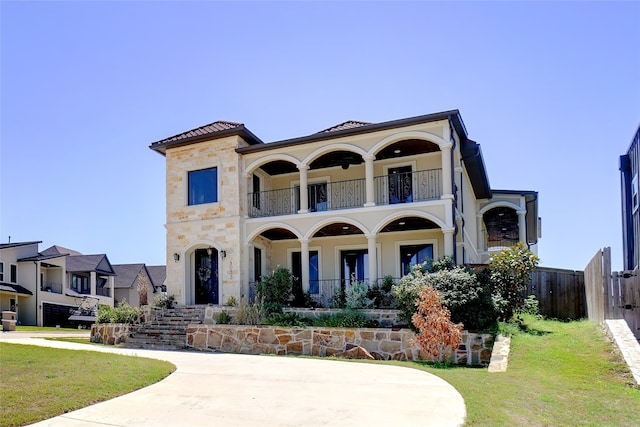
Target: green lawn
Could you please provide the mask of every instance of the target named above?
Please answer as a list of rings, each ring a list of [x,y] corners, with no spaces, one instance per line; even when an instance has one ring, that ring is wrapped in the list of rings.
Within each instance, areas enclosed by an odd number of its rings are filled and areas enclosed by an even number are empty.
[[[82,332],[89,333],[91,330],[87,329],[63,328],[49,327],[27,326],[16,326],[16,332],[37,332],[41,333],[54,332]]]
[[[399,364],[428,371],[446,380],[462,394],[467,407],[467,426],[598,426],[635,427],[640,426],[640,388],[634,387],[631,373],[620,357],[614,353],[612,344],[607,342],[602,331],[593,323],[587,321],[565,322],[539,320],[531,316],[525,316],[524,329],[514,333],[507,372],[501,373],[490,373],[486,370],[465,367],[437,368],[414,362],[405,362]]]
[[[523,328],[507,328],[513,332],[508,372],[491,374],[485,369],[461,367],[437,368],[422,362],[374,362],[398,365],[430,372],[446,380],[458,390],[465,400],[467,411],[467,426],[594,426],[640,427],[640,388],[634,386],[631,374],[597,325],[587,321],[569,322],[547,321],[525,315]],[[172,370],[171,365],[158,361],[91,352],[60,350],[0,343],[0,426],[21,425],[116,396],[160,380]],[[23,384],[33,384],[31,389],[23,390]]]
[[[0,344],[0,426],[22,426],[55,416],[124,394],[157,382],[169,375],[175,368],[172,364],[158,360],[87,351],[66,350],[26,345],[4,343]]]

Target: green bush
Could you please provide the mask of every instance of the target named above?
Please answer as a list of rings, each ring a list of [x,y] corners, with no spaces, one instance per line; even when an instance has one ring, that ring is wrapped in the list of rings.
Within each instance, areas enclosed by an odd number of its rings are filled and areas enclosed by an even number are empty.
[[[352,284],[349,288],[346,293],[346,309],[365,309],[373,307],[373,300],[367,297],[368,291],[368,287],[365,283],[357,282]]]
[[[165,294],[159,294],[154,296],[154,298],[153,307],[157,308],[168,309],[172,308],[175,301],[175,296],[173,295],[168,296]]]
[[[291,272],[286,268],[278,266],[276,270],[269,275],[264,275],[256,287],[256,294],[257,300],[262,304],[264,309],[270,314],[274,312],[281,312],[282,307],[289,305],[293,298],[293,277]]]
[[[215,319],[216,324],[227,324],[231,323],[231,317],[228,312],[224,310],[216,314]]]
[[[323,315],[317,318],[313,319],[313,325],[323,327],[338,327],[351,328],[374,327],[378,326],[378,322],[369,320],[362,313],[352,310],[345,309],[337,313]]]
[[[333,308],[338,308],[342,309],[346,308],[346,293],[344,288],[340,287],[334,294],[332,298],[331,297],[331,302],[330,306]]]
[[[141,314],[140,310],[136,307],[131,306],[124,300],[122,300],[115,309],[107,305],[100,305],[98,308],[98,314],[96,323],[117,323],[134,324],[139,322]]]
[[[295,312],[287,312],[285,313],[274,313],[266,319],[264,323],[268,325],[280,326],[297,327],[304,327],[308,326],[312,324],[312,320],[300,315]]]
[[[392,289],[394,282],[394,281],[391,275],[385,276],[381,285],[375,284],[368,289],[367,297],[373,300],[373,308],[380,308],[391,309],[396,308],[397,305],[392,293]]]
[[[524,302],[524,298],[523,293],[526,289],[531,273],[538,264],[539,258],[520,241],[518,244],[509,248],[503,250],[493,258],[489,265],[491,282],[493,286],[494,301],[498,304],[499,315],[502,320],[507,320],[511,318],[515,312],[523,306]]]

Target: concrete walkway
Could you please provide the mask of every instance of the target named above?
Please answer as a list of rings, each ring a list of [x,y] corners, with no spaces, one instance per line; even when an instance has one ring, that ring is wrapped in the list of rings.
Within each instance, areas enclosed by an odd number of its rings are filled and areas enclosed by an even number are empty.
[[[449,383],[429,373],[402,367],[302,358],[140,350],[135,350],[52,341],[33,337],[25,332],[0,333],[0,341],[60,348],[98,351],[166,360],[178,367],[173,374],[158,383],[137,391],[38,423],[33,426],[179,426],[254,426],[258,425],[279,426],[458,426],[463,424],[466,412],[463,398]]]

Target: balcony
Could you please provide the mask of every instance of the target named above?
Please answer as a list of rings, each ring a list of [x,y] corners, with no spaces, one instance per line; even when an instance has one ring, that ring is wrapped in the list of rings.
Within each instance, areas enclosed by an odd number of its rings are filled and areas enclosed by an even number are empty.
[[[437,169],[412,172],[406,172],[374,177],[374,201],[376,205],[386,205],[404,203],[410,203],[440,199],[442,192],[442,169]],[[366,179],[361,179],[331,182],[311,183],[307,186],[308,196],[308,208],[309,212],[329,211],[363,207],[366,201]],[[299,186],[288,188],[257,192],[248,194],[249,216],[253,218],[296,214],[300,208]]]
[[[48,281],[43,281],[41,286],[41,290],[45,292],[55,293],[58,294],[62,294],[62,285],[63,284],[54,282]]]

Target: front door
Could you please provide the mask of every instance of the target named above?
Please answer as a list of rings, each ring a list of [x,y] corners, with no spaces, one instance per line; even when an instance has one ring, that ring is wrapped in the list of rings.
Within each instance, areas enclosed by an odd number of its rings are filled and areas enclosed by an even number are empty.
[[[218,251],[212,247],[207,249],[197,249],[195,252],[195,304],[219,304],[218,263]]]
[[[365,282],[369,280],[368,273],[368,266],[369,261],[368,250],[365,249],[361,250],[355,250],[341,251],[341,270],[343,289],[348,289],[349,287],[357,282]]]

